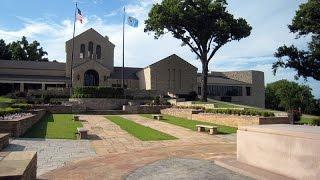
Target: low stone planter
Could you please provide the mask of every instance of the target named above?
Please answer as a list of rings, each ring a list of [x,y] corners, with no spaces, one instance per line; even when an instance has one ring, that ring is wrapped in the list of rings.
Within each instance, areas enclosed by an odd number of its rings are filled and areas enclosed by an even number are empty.
[[[5,148],[5,147],[9,145],[9,134],[5,133],[6,134],[0,134],[0,151]]]
[[[10,120],[0,120],[0,133],[9,133],[11,137],[12,136],[15,137],[19,137],[26,133],[29,128],[30,128],[42,118],[46,115],[46,110],[35,110],[31,112],[34,114],[26,116]]]
[[[252,125],[273,124],[289,124],[289,118],[287,117],[268,117],[252,116],[240,115],[242,116],[226,114],[206,113],[201,112],[197,113],[193,113],[197,111],[193,109],[166,108],[168,109],[163,109],[161,110],[161,114],[165,114],[174,116],[184,118],[195,120],[223,125],[234,127]]]

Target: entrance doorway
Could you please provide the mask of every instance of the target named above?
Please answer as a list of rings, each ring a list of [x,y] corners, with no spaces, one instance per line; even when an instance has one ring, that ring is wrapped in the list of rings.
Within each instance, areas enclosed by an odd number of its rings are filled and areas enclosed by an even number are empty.
[[[97,71],[93,70],[87,70],[84,75],[84,86],[99,86],[99,75]]]

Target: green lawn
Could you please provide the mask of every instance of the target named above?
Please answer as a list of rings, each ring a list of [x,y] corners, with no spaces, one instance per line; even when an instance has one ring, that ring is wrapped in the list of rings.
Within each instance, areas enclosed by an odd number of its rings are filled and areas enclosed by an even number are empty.
[[[121,128],[122,129],[126,131],[135,137],[143,141],[152,141],[165,140],[169,140],[178,139],[175,137],[170,135],[153,129],[149,127],[144,126],[127,119],[123,118],[119,116],[106,116],[107,119],[120,126]]]
[[[82,123],[73,121],[73,115],[71,114],[48,114],[41,120],[32,127],[24,136],[24,137],[29,138],[39,138],[60,139],[76,139],[76,135],[75,134],[77,131],[77,127],[82,127]]]
[[[1,96],[0,97],[0,103],[11,103],[15,100],[13,99]]]
[[[176,117],[167,115],[163,115],[164,119],[165,120],[161,120],[164,122],[179,126],[190,129],[194,131],[196,131],[197,130],[196,125],[201,124],[205,125],[209,125],[218,126],[218,133],[221,134],[227,134],[236,133],[237,129],[237,128],[227,126],[219,125],[211,123],[199,121]],[[153,119],[151,114],[141,114],[141,116]]]
[[[309,117],[303,116],[301,116],[301,118],[299,122],[300,123],[302,124],[313,125],[317,124],[317,122],[320,122],[320,117],[312,116],[307,116]]]

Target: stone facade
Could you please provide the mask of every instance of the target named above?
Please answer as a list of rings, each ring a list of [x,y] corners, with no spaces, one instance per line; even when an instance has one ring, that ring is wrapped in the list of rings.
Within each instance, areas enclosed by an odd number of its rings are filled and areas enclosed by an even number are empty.
[[[46,115],[46,110],[36,110],[32,112],[35,114],[11,120],[1,120],[0,123],[0,133],[10,133],[11,136],[15,137],[19,137],[26,133],[29,128],[30,128],[42,118]]]
[[[289,124],[290,122],[288,117],[262,117],[258,116],[230,115],[221,114],[207,113],[192,113],[195,111],[191,109],[185,109],[169,108],[167,109],[163,109],[161,110],[161,114],[165,114],[174,116],[179,117],[195,120],[223,125],[235,127],[251,125],[273,124]]]
[[[7,85],[1,83],[9,83],[12,88],[16,91],[28,91],[31,89],[42,90],[46,90],[54,88],[62,88],[86,86],[97,86],[118,87],[122,87],[122,67],[114,67],[114,50],[115,46],[108,38],[103,36],[91,28],[71,39],[65,43],[66,59],[66,63],[50,62],[36,62],[22,61],[0,60],[0,85]],[[201,88],[201,74],[197,73],[198,69],[194,66],[175,54],[172,54],[144,68],[134,67],[124,67],[124,88],[128,89],[146,91],[157,91],[164,95],[171,94],[175,96],[178,94],[188,94],[191,92],[197,92],[200,96]],[[208,92],[212,92],[209,97],[220,100],[260,107],[264,107],[264,76],[263,72],[257,71],[234,71],[230,72],[210,72],[208,78]]]
[[[211,72],[208,76],[208,83],[209,97],[217,100],[228,101],[235,103],[258,107],[263,108],[265,107],[265,96],[264,77],[264,73],[260,71],[253,71],[240,71],[218,72]],[[201,87],[201,75],[199,74],[197,79],[199,91]]]
[[[138,72],[138,77],[142,79],[144,84],[143,88],[147,90],[156,90],[161,91],[172,92],[178,94],[186,94],[193,91],[196,91],[197,87],[197,68],[181,58],[174,54],[157,62],[145,68],[142,72]]]

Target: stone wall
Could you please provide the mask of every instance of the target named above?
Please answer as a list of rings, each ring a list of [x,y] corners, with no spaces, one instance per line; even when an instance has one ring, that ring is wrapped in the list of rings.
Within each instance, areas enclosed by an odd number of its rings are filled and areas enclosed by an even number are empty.
[[[153,106],[145,105],[133,105],[135,106],[124,105],[123,107],[123,111],[125,111],[125,113],[132,114],[150,114],[154,113],[155,114],[159,114],[161,110],[161,109],[165,109],[169,107],[170,106],[157,105]]]
[[[312,126],[305,126],[280,124],[280,125],[243,126],[239,128],[237,132],[237,160],[243,163],[295,179],[299,179],[318,180],[320,176],[320,163],[319,159],[320,139],[320,128]]]
[[[0,123],[0,133],[10,133],[11,136],[15,137],[19,137],[26,133],[29,128],[30,128],[42,118],[46,115],[46,110],[36,110],[32,112],[35,114],[27,116],[11,120],[1,120]]]
[[[195,120],[223,125],[225,125],[234,127],[251,125],[270,124],[289,124],[290,122],[288,118],[289,117],[266,117],[252,116],[248,116],[240,115],[242,116],[234,115],[219,114],[209,113],[194,113],[193,114],[194,110],[190,109],[167,108],[167,109],[160,110],[162,114],[172,115],[173,116],[185,118]]]
[[[1,166],[0,173],[0,179],[9,179],[16,180],[20,179],[25,180],[29,180],[36,179],[37,173],[37,152],[35,151],[19,151],[15,152],[9,152],[0,162],[0,168]]]
[[[73,109],[72,105],[35,105],[34,108],[37,109],[43,109],[51,113],[58,114],[67,114],[72,113],[72,107]]]
[[[9,134],[5,133],[6,134],[0,134],[0,151],[5,148],[5,147],[9,145]]]
[[[72,103],[81,104],[82,104],[85,106],[87,110],[113,110],[122,109],[122,107],[123,105],[128,103],[128,100],[126,99],[122,99],[104,98],[72,98],[68,100]]]

